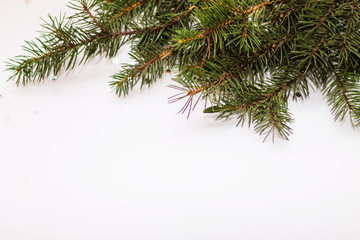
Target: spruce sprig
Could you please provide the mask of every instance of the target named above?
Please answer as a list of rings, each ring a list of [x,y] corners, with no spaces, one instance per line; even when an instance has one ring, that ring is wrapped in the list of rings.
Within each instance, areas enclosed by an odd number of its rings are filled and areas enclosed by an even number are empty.
[[[238,118],[238,124],[247,123],[266,138],[278,136],[287,140],[292,131],[290,126],[293,121],[288,108],[289,100],[304,100],[309,97],[310,88],[319,89],[327,99],[336,120],[343,121],[348,117],[354,127],[360,125],[360,90],[359,86],[360,40],[360,4],[358,0],[205,0],[74,0],[69,2],[69,6],[75,13],[69,17],[62,15],[55,17],[49,16],[42,26],[41,36],[34,41],[27,41],[24,49],[29,55],[18,56],[8,62],[7,66],[17,84],[26,84],[33,81],[40,81],[52,74],[57,75],[62,70],[69,70],[80,64],[86,63],[92,57],[100,55],[109,58],[116,56],[120,48],[125,44],[130,44],[130,55],[137,63],[124,65],[121,70],[113,75],[110,85],[120,97],[126,95],[137,83],[142,87],[151,85],[168,71],[174,71],[176,84],[170,86],[180,91],[168,101],[175,102],[185,99],[185,105],[179,112],[190,114],[200,100],[204,99],[211,107],[205,107],[204,113],[217,113],[219,119]]]

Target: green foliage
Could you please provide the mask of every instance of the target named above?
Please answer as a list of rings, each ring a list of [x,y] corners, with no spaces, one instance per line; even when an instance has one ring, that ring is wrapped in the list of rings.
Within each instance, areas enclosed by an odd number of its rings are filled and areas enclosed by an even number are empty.
[[[319,89],[328,100],[336,120],[343,121],[348,115],[354,127],[360,125],[360,90],[359,86],[360,40],[360,4],[358,0],[206,0],[78,0],[69,2],[69,7],[77,12],[69,17],[61,16],[57,18],[49,16],[47,21],[42,25],[43,29],[41,36],[34,41],[26,42],[24,49],[29,55],[16,57],[8,62],[8,68],[17,84],[26,84],[31,81],[39,81],[53,74],[58,74],[62,69],[69,70],[95,56],[114,57],[125,43],[131,46],[131,56],[137,63],[133,65],[124,65],[120,71],[112,76],[111,86],[119,96],[127,95],[135,85],[149,86],[162,76],[167,71],[174,70],[176,85],[171,86],[181,92],[170,99],[170,103],[185,99],[186,103],[180,112],[190,114],[201,98],[212,105],[203,112],[218,114],[218,119],[226,119],[236,116],[241,124],[248,123],[259,133],[273,138],[277,135],[285,139],[291,134],[290,124],[294,122],[288,109],[288,100],[305,100],[309,95],[309,88]]]

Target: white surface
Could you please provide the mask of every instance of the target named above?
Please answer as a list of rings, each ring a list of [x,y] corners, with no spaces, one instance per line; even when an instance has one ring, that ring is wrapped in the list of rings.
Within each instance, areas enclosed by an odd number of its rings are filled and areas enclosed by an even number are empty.
[[[6,82],[9,72],[0,72],[0,193],[0,240],[99,240],[143,240],[147,239],[168,240],[186,239],[223,240],[241,239],[246,240],[360,240],[360,159],[359,155],[360,131],[352,129],[349,124],[334,123],[326,102],[319,94],[313,94],[308,102],[290,104],[294,119],[292,140],[261,143],[263,139],[247,128],[235,128],[236,121],[221,122],[201,113],[201,105],[187,121],[185,116],[176,114],[182,104],[167,104],[167,98],[175,94],[174,90],[166,87],[171,81],[165,78],[149,90],[135,91],[126,98],[117,98],[108,87],[109,76],[121,66],[109,61],[98,61],[66,75],[59,76],[57,80],[17,88],[14,82]],[[30,4],[17,0],[2,0],[0,11],[1,36],[0,59],[2,70],[4,61],[22,52],[20,47],[25,39],[29,40],[34,38],[41,22],[39,16],[45,17],[48,12],[56,14],[65,9],[66,0],[32,0]],[[122,51],[120,62],[127,61],[126,51]]]

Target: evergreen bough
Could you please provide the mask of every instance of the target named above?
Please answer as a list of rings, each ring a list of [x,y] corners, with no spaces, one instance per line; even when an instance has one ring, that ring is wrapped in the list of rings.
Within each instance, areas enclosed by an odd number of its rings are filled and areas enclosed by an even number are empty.
[[[171,0],[78,0],[69,2],[69,7],[77,12],[71,16],[50,17],[43,25],[42,35],[34,41],[28,41],[24,48],[31,56],[18,56],[8,62],[7,66],[17,84],[25,85],[32,81],[39,81],[52,75],[56,75],[63,69],[71,69],[97,55],[113,59],[124,44],[130,44],[130,55],[138,63],[125,65],[120,71],[112,76],[111,86],[119,96],[125,96],[137,84],[148,87],[168,71],[176,72],[176,84],[170,86],[179,90],[179,94],[169,98],[172,103],[182,99],[186,101],[180,112],[192,111],[200,99],[204,99],[212,106],[205,108],[204,113],[218,113],[218,119],[226,119],[235,116],[239,119],[239,125],[247,122],[254,127],[257,132],[273,138],[278,135],[286,140],[291,132],[290,124],[293,120],[288,110],[288,101],[308,98],[310,88],[319,89],[328,100],[336,120],[342,121],[348,116],[353,126],[360,125],[360,91],[359,87],[360,61],[360,5],[358,0]]]

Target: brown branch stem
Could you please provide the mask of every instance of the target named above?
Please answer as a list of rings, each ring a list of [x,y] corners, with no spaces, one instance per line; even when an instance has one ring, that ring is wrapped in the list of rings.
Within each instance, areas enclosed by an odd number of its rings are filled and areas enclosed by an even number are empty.
[[[91,12],[88,8],[87,5],[82,2],[81,3],[85,12],[92,18],[96,25],[100,28],[102,32],[106,33],[107,31],[105,29],[99,22]]]

